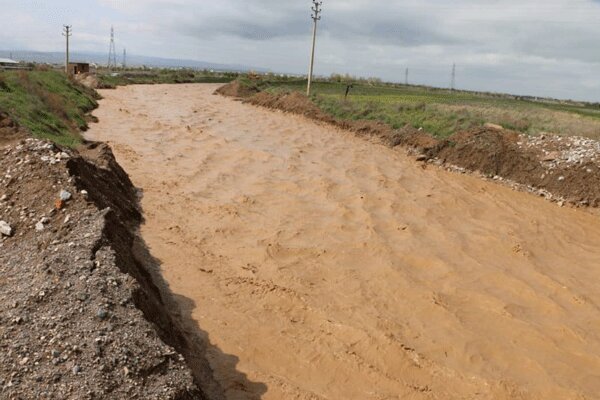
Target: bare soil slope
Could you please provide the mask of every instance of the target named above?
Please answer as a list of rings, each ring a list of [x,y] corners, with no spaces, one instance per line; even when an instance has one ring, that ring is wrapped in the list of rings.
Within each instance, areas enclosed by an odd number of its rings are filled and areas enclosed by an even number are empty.
[[[208,398],[198,389],[197,382],[210,389],[209,384],[201,379],[200,368],[194,364],[195,376],[173,346],[183,351],[191,365],[190,349],[170,313],[166,312],[165,300],[145,266],[138,263],[133,254],[134,231],[140,220],[135,189],[106,146],[95,144],[83,150],[85,157],[74,151],[59,148],[48,142],[30,138],[8,145],[0,145],[0,220],[11,228],[0,233],[0,399],[124,399],[187,400]]]
[[[590,213],[556,206],[536,197],[471,177],[418,165],[401,151],[369,142],[331,126],[213,96],[216,85],[181,85],[177,86],[132,86],[101,92],[105,98],[96,114],[101,121],[88,132],[88,138],[110,141],[118,159],[144,193],[142,203],[146,221],[141,232],[153,255],[161,261],[164,276],[184,307],[213,343],[207,357],[228,399],[596,399],[600,390],[600,218]]]

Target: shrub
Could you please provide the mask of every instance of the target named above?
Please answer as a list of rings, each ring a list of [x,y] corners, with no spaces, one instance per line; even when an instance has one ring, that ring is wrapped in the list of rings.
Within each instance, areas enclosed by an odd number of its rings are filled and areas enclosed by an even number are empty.
[[[6,92],[10,92],[11,91],[7,81],[6,82],[6,77],[2,74],[0,74],[0,91]]]

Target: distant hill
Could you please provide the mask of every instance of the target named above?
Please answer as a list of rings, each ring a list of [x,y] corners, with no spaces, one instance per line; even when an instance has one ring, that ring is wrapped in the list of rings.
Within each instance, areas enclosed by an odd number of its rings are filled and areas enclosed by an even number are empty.
[[[269,72],[268,69],[242,65],[232,64],[222,64],[203,61],[178,59],[173,59],[127,54],[127,66],[142,66],[164,68],[176,68],[211,69],[223,71],[234,71],[245,72],[253,70],[259,72]],[[0,50],[0,57],[8,57],[12,56],[13,59],[19,61],[43,63],[58,64],[64,63],[64,53],[58,52],[15,51],[4,51]],[[95,53],[73,52],[70,57],[72,61],[76,61],[94,63],[100,65],[106,65],[108,60],[107,54]],[[122,62],[118,58],[117,62]]]

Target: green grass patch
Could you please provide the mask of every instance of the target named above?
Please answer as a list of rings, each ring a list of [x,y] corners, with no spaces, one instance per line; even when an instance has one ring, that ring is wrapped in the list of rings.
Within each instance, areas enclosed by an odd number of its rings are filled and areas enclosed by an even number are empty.
[[[55,71],[8,71],[0,73],[0,110],[6,112],[20,125],[25,128],[35,137],[48,139],[58,144],[72,147],[80,143],[82,139],[80,132],[87,129],[87,114],[97,107],[97,93],[76,83],[69,79],[62,73]]]
[[[113,88],[120,86],[135,84],[169,84],[192,83],[228,83],[239,75],[235,73],[219,73],[207,71],[200,71],[185,69],[154,69],[150,70],[142,69],[128,69],[126,70],[114,70],[116,71],[102,70],[98,71],[99,86],[102,88]]]
[[[596,104],[515,96],[502,94],[455,91],[427,87],[380,83],[321,81],[314,82],[312,100],[325,112],[340,119],[351,120],[375,120],[384,122],[396,128],[409,125],[415,128],[422,128],[434,136],[444,138],[458,131],[481,126],[486,123],[492,123],[527,134],[537,134],[545,132],[571,136],[575,135],[600,139],[600,106]],[[305,92],[306,88],[306,80],[286,81],[277,81],[262,82],[261,86],[272,92],[289,91]],[[347,99],[344,98],[348,82],[354,84]]]

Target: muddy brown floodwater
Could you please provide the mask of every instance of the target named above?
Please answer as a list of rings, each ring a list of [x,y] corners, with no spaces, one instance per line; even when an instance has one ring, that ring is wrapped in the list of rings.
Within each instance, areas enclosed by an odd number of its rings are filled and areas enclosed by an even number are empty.
[[[213,95],[216,85],[128,86],[100,92],[105,97],[95,115],[101,120],[87,133],[88,138],[107,141],[113,146],[118,160],[144,194],[142,202],[146,220],[141,233],[152,253],[161,263],[162,273],[184,309],[210,339],[209,362],[228,399],[597,399],[600,388],[600,217],[584,211],[558,207],[539,198],[471,177],[419,166],[405,154],[297,116],[270,111]]]

